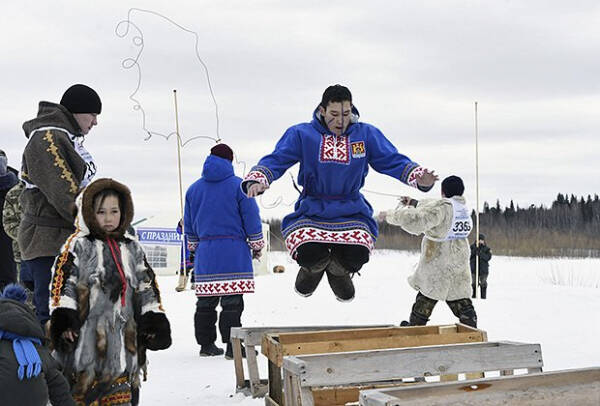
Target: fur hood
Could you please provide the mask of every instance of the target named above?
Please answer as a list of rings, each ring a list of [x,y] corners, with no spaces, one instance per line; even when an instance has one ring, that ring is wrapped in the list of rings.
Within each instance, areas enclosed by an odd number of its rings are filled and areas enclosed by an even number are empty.
[[[76,200],[76,204],[78,211],[76,223],[78,230],[78,236],[89,236],[103,240],[108,237],[116,239],[122,239],[125,237],[131,239],[135,238],[128,231],[132,221],[134,213],[133,203],[130,191],[128,187],[121,183],[109,178],[102,178],[93,182],[85,188]],[[111,189],[116,191],[119,196],[121,215],[120,223],[117,229],[108,233],[100,227],[96,219],[93,202],[96,195],[100,192],[107,189]]]

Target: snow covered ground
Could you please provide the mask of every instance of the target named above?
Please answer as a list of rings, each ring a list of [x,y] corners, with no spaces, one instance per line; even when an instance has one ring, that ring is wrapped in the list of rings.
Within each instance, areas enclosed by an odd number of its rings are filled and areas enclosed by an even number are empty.
[[[600,348],[597,344],[600,331],[600,259],[533,259],[495,256],[490,263],[488,299],[474,301],[480,328],[487,331],[489,341],[506,340],[541,343],[545,371],[584,367],[600,366]],[[357,295],[353,302],[344,304],[334,299],[325,277],[313,296],[306,298],[299,297],[292,288],[298,266],[288,260],[284,252],[271,253],[271,266],[282,263],[286,268],[286,273],[258,276],[256,282],[257,293],[245,296],[245,310],[242,321],[244,326],[360,324],[397,324],[408,317],[416,292],[409,287],[406,280],[418,258],[417,254],[391,251],[377,251],[355,279]],[[200,358],[194,337],[193,320],[195,297],[191,291],[176,293],[174,289],[177,280],[176,276],[160,276],[159,282],[165,307],[173,329],[173,346],[166,351],[149,352],[148,382],[144,382],[141,392],[141,404],[145,406],[166,405],[264,405],[264,399],[252,399],[236,393],[233,361],[227,361],[222,357]],[[430,324],[449,324],[457,321],[445,304],[439,303],[434,311]],[[261,377],[266,377],[266,357],[259,355]]]

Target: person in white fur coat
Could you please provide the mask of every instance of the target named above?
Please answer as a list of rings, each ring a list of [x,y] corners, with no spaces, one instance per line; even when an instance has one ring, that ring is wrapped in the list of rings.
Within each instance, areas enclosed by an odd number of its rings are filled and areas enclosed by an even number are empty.
[[[467,238],[472,228],[472,220],[463,195],[464,187],[462,179],[456,176],[450,176],[442,181],[442,198],[417,201],[408,197],[402,197],[399,208],[382,213],[381,217],[391,224],[400,226],[406,231],[415,235],[424,234],[421,246],[421,256],[415,272],[408,279],[409,283],[418,293],[410,315],[409,323],[405,321],[400,325],[426,325],[437,301],[444,300],[462,323],[473,327],[477,327],[477,316],[471,300],[471,276],[469,264],[470,247]]]

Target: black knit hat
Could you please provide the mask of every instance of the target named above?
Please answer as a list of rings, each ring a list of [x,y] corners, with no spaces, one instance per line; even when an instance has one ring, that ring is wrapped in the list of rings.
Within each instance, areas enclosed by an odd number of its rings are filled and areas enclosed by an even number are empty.
[[[461,178],[453,175],[443,179],[441,187],[445,197],[449,198],[455,196],[462,196],[464,189],[464,184]]]
[[[60,104],[62,105],[73,114],[80,113],[90,113],[99,114],[101,113],[102,105],[100,98],[96,92],[91,88],[82,84],[75,84],[66,90],[61,99]]]
[[[226,159],[230,161],[233,161],[233,152],[231,148],[225,144],[219,144],[211,148],[211,154]]]

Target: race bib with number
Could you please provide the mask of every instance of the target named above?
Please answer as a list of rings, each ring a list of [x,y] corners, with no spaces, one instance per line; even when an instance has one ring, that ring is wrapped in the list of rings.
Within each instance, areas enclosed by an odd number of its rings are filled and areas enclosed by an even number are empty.
[[[451,225],[445,238],[440,239],[426,236],[428,239],[439,242],[464,238],[467,238],[472,229],[472,221],[470,211],[467,206],[453,199],[445,199],[452,204],[453,210],[453,217]]]

